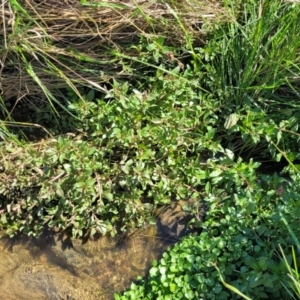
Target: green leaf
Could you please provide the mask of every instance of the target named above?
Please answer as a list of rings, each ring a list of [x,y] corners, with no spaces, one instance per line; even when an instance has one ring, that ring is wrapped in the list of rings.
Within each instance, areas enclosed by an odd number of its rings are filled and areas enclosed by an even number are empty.
[[[173,265],[170,266],[170,271],[175,273],[179,271],[178,270],[177,266]]]
[[[210,194],[211,190],[211,185],[209,181],[208,180],[205,186],[205,190],[206,194]]]
[[[225,149],[225,153],[229,159],[233,161],[234,160],[234,156],[235,156],[234,152],[228,149]]]
[[[114,198],[112,193],[107,192],[103,192],[102,197],[110,201],[113,201]]]
[[[184,293],[184,296],[188,299],[195,299],[195,296],[193,291],[191,290],[187,291],[189,292]]]
[[[273,282],[271,276],[267,275],[264,276],[264,281],[263,285],[268,288],[274,288]]]
[[[175,292],[177,288],[177,285],[175,283],[171,283],[170,286],[170,290],[171,292]]]
[[[158,268],[160,269],[159,270],[162,275],[164,275],[166,272],[167,268],[163,266]]]
[[[65,195],[63,190],[59,184],[56,184],[55,186],[56,194],[61,197],[63,198]]]
[[[217,286],[213,288],[213,292],[216,294],[218,294],[223,290],[222,286]]]
[[[91,101],[94,100],[95,96],[95,91],[92,89],[90,89],[88,93],[85,98],[86,98],[87,101]]]
[[[121,300],[122,299],[120,295],[116,293],[114,293],[114,300]]]
[[[1,222],[2,224],[6,224],[7,222],[6,214],[4,213],[2,213],[1,216]]]
[[[222,171],[218,169],[213,171],[209,174],[209,177],[214,178],[215,177],[219,177],[221,175]]]
[[[225,124],[224,122],[224,127],[225,129],[229,129],[235,125],[236,125],[237,121],[238,123],[239,117],[236,113],[234,113],[230,115],[226,118]]]
[[[158,271],[158,268],[157,267],[153,267],[151,268],[149,274],[150,272],[150,276],[156,276]]]
[[[152,266],[155,267],[159,264],[158,263],[157,260],[153,260],[152,262]]]

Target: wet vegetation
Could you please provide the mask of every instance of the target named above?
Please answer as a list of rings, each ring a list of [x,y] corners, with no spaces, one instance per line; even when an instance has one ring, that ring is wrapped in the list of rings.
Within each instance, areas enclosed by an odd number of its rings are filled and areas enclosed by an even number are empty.
[[[189,223],[197,232],[184,238],[166,252],[160,261],[155,261],[147,279],[141,278],[122,294],[116,294],[115,299],[280,299],[299,299],[297,261],[300,252],[299,235],[299,112],[300,6],[296,1],[230,0],[211,3],[206,1],[110,2],[91,1],[43,2],[9,0],[3,6],[1,40],[1,106],[2,116],[0,124],[1,150],[0,174],[1,226],[11,237],[21,233],[38,237],[45,226],[65,232],[75,238],[85,238],[98,234],[116,234],[149,224],[155,217],[155,209],[183,199],[194,199],[195,206],[185,207],[195,216]],[[205,205],[205,219],[199,212],[199,202]],[[51,4],[55,7],[52,18],[48,16]]]

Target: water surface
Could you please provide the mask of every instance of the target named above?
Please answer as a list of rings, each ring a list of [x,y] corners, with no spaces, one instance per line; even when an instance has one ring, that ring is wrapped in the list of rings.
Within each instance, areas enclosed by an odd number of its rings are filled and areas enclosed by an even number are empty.
[[[90,240],[83,244],[81,240],[75,240],[67,239],[58,234],[47,230],[38,238],[22,236],[11,238],[4,236],[0,239],[0,300],[50,300],[77,300],[113,299],[113,294],[129,287],[132,281],[136,280],[138,275],[146,275],[154,259],[159,259],[161,255],[168,247],[176,242],[183,234],[184,226],[180,224],[181,212],[181,204],[164,212],[164,217],[158,218],[157,225],[151,225],[144,229],[140,229],[125,239],[106,237],[102,237],[96,240]]]

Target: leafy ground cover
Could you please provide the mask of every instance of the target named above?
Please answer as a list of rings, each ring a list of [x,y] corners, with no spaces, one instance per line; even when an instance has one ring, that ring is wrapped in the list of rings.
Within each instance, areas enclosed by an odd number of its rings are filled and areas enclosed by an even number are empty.
[[[131,289],[122,295],[116,295],[114,299],[240,299],[240,295],[231,291],[239,291],[250,299],[291,299],[291,281],[287,274],[287,270],[278,247],[280,244],[287,252],[294,243],[280,216],[285,215],[294,229],[295,236],[299,236],[298,226],[297,215],[299,208],[298,194],[300,188],[290,183],[286,184],[284,195],[278,193],[275,188],[282,179],[274,175],[256,176],[255,171],[255,164],[249,164],[237,163],[232,169],[221,172],[220,177],[231,177],[233,173],[237,174],[234,187],[228,195],[226,188],[213,190],[207,200],[208,206],[207,219],[202,226],[203,230],[199,236],[191,235],[186,237],[163,255],[162,259],[158,262],[154,262],[147,279],[140,279],[131,285]],[[230,284],[230,290],[221,280],[221,275],[224,281]],[[291,266],[291,256],[289,252],[287,260]],[[257,177],[261,180],[260,184],[256,181]],[[214,176],[211,181],[217,180]]]
[[[190,197],[202,199],[207,203],[206,221],[200,224],[195,210],[193,224],[202,233],[186,237],[154,264],[147,279],[141,279],[122,295],[115,295],[116,299],[233,299],[241,296],[255,298],[287,299],[296,295],[297,286],[288,275],[295,266],[292,262],[290,245],[298,246],[294,237],[299,237],[297,214],[299,209],[299,52],[300,38],[298,32],[300,23],[299,4],[291,2],[249,0],[220,2],[219,11],[226,11],[226,17],[203,23],[187,22],[189,14],[180,9],[177,2],[159,3],[169,14],[159,22],[140,4],[128,13],[124,5],[81,1],[90,14],[103,6],[126,17],[126,21],[139,30],[136,39],[121,45],[111,41],[111,50],[95,48],[103,56],[92,59],[88,54],[81,55],[72,48],[49,50],[50,36],[45,35],[43,43],[35,44],[26,39],[16,44],[7,36],[4,52],[9,55],[9,50],[19,56],[27,71],[44,93],[46,101],[36,102],[36,96],[29,98],[13,115],[9,101],[2,101],[1,142],[0,182],[1,226],[12,236],[20,232],[30,235],[38,235],[45,226],[67,231],[74,237],[87,237],[96,234],[112,234],[149,223],[156,207]],[[13,35],[32,23],[49,33],[29,7],[11,0],[8,4],[19,20]],[[267,175],[260,169],[266,161],[270,164],[281,163],[277,173]],[[62,79],[64,84],[51,85],[42,78],[45,72]],[[66,72],[67,58],[79,58],[75,63],[86,62],[80,68],[70,65],[73,76]],[[130,22],[137,13],[149,28],[143,31],[136,23]],[[167,33],[176,27],[181,37],[173,44]],[[37,66],[31,62],[29,53],[43,67],[42,73],[37,73]],[[166,31],[157,35],[158,25],[166,25]],[[89,76],[101,73],[101,84]],[[107,69],[99,72],[99,64],[108,64]],[[73,45],[79,45],[78,40],[72,40]],[[282,260],[282,253],[286,255],[287,261]]]

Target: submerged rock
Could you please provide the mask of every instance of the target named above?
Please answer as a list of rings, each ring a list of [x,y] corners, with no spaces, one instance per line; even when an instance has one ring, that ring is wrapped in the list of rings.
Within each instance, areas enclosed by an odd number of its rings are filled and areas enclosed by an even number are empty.
[[[157,228],[158,226],[158,234],[165,237],[165,238],[170,239],[177,241],[187,234],[198,231],[188,223],[194,218],[198,219],[199,221],[203,221],[205,214],[205,206],[204,202],[200,199],[194,199],[192,198],[187,200],[182,200],[174,202],[170,205],[161,209],[158,213]]]

